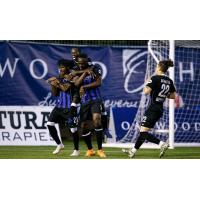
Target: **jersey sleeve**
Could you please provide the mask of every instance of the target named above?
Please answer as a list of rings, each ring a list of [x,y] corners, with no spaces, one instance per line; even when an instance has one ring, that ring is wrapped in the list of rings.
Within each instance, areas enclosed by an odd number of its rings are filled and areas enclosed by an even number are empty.
[[[150,87],[153,91],[156,87],[156,77],[154,76],[152,76],[150,80],[146,82],[146,85],[144,86]]]
[[[173,81],[171,80],[171,81],[170,93],[176,92],[176,91]]]
[[[93,72],[98,76],[102,76],[102,69],[100,65],[96,64],[93,66]]]

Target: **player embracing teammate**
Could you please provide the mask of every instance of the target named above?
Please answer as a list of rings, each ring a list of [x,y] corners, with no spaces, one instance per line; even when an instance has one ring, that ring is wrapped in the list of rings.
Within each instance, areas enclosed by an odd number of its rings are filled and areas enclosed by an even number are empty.
[[[71,156],[78,156],[79,154],[79,143],[78,128],[77,130],[78,124],[78,119],[77,115],[76,106],[73,104],[77,105],[76,103],[79,98],[79,92],[75,86],[70,75],[70,70],[72,66],[70,60],[59,60],[57,66],[58,64],[59,72],[59,76],[57,77],[51,77],[46,81],[50,84],[52,93],[56,98],[57,99],[55,108],[52,111],[48,120],[47,125],[49,132],[51,136],[54,140],[56,142],[57,146],[53,154],[58,154],[64,147],[63,143],[62,142],[58,136],[57,130],[55,126],[55,124],[60,123],[63,121],[69,128],[71,133],[72,133],[74,146],[74,150]]]
[[[78,56],[77,61],[78,66],[80,69],[80,71],[76,73],[76,77],[75,76],[74,82],[75,86],[80,88],[79,92],[81,99],[81,103],[80,118],[81,124],[82,136],[86,144],[88,149],[86,153],[87,158],[95,155],[95,151],[93,149],[91,138],[92,128],[91,130],[90,123],[92,122],[97,141],[98,151],[97,150],[97,155],[102,158],[103,158],[107,157],[102,149],[103,135],[103,129],[101,116],[102,114],[102,98],[100,92],[100,88],[102,80],[101,75],[101,70],[96,67],[93,67],[89,65],[89,60],[87,55],[82,53],[81,52]],[[77,75],[78,73],[79,75],[78,77]]]

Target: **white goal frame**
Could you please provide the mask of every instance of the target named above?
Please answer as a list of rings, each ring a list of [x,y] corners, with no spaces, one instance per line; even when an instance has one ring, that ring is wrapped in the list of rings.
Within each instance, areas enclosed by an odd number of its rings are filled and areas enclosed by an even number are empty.
[[[174,108],[175,110],[174,100],[170,99],[169,102],[169,130],[160,130],[156,132],[162,132],[168,134],[169,134],[169,141],[170,149],[174,149],[174,114],[175,116]],[[111,143],[105,143],[104,142],[103,147],[108,147],[125,148],[129,148],[133,147],[134,143],[120,143],[115,142]],[[169,40],[169,57],[175,64],[175,41],[173,40]],[[148,51],[151,55],[157,64],[159,61],[159,60],[156,56],[151,48],[151,46],[152,40],[149,40],[148,45]],[[144,143],[141,148],[148,148],[150,149],[159,148],[159,146],[154,144],[146,144]],[[175,71],[174,73],[174,68],[170,68],[169,71],[169,76],[174,82],[174,77]]]

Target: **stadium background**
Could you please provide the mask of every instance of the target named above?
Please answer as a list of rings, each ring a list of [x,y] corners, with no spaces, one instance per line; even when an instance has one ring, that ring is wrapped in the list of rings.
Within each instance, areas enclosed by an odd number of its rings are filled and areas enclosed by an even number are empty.
[[[54,143],[43,136],[45,124],[46,114],[51,111],[52,108],[48,106],[37,108],[38,104],[34,103],[34,98],[31,98],[23,94],[23,97],[26,101],[26,103],[20,103],[20,93],[28,83],[26,91],[35,92],[41,94],[40,86],[45,85],[46,90],[50,90],[45,83],[45,77],[42,83],[36,79],[34,84],[38,86],[34,90],[35,85],[32,89],[32,80],[26,77],[24,73],[28,71],[25,64],[21,65],[17,70],[21,70],[19,74],[23,74],[25,81],[18,77],[15,82],[10,76],[11,69],[7,70],[9,65],[6,59],[10,58],[11,67],[14,62],[14,58],[19,56],[16,53],[19,46],[23,47],[24,46],[29,45],[29,51],[26,51],[26,47],[21,49],[20,52],[24,60],[36,59],[40,57],[47,59],[53,58],[54,62],[54,65],[48,66],[50,70],[49,76],[57,74],[55,66],[58,56],[54,57],[53,53],[48,55],[44,50],[47,46],[60,51],[66,48],[59,56],[66,55],[66,58],[70,58],[70,49],[73,47],[80,47],[80,49],[88,54],[94,62],[99,61],[97,57],[101,56],[101,61],[106,58],[107,59],[105,63],[112,63],[112,65],[106,65],[107,69],[107,77],[104,79],[102,92],[104,99],[107,98],[111,99],[115,102],[110,102],[106,104],[109,111],[112,106],[113,115],[111,119],[115,121],[115,127],[111,127],[117,131],[110,130],[115,134],[115,140],[121,139],[128,129],[134,118],[141,95],[141,91],[144,79],[144,75],[146,70],[147,50],[147,40],[98,40],[94,41],[86,40],[85,41],[81,40],[62,41],[58,40],[41,40],[17,41],[11,40],[7,41],[1,41],[1,44],[6,45],[0,49],[2,53],[0,58],[1,68],[1,80],[0,88],[1,92],[0,97],[1,112],[7,112],[2,114],[1,115],[1,137],[0,139],[1,145],[12,145],[12,140],[18,141],[14,145],[53,145]],[[11,120],[15,127],[17,126],[16,119],[22,116],[22,110],[25,117],[21,122],[27,125],[23,129],[19,129],[25,134],[21,136],[19,131],[15,131],[19,128],[12,129],[11,124]],[[40,113],[40,117],[36,115],[38,122],[43,121],[40,128],[36,121],[37,131],[34,130],[34,123],[30,120],[36,116],[29,114],[33,112]],[[23,108],[19,107],[14,110],[9,108],[10,105],[21,106],[33,105],[28,108]],[[11,49],[10,52],[7,56],[4,50],[10,45]],[[62,136],[67,136],[69,140],[69,134],[65,134],[66,130],[64,128]],[[14,133],[12,133],[4,129],[8,126]],[[192,132],[186,126],[186,134]],[[195,134],[195,139],[199,140],[199,133]],[[136,70],[130,67],[137,65],[139,66]],[[15,134],[11,138],[8,134]],[[106,57],[108,52],[111,58]],[[17,81],[23,81],[18,85]],[[35,73],[42,73],[36,70]],[[93,54],[94,49],[97,53]],[[42,131],[38,129],[43,127]],[[13,116],[16,111],[17,115]],[[136,60],[132,61],[136,56]],[[4,123],[8,123],[6,127]],[[46,97],[41,95],[41,98]],[[194,123],[192,127],[194,130]],[[97,52],[101,50],[99,54]],[[115,62],[110,62],[114,60]],[[198,129],[199,124],[197,124]],[[24,143],[22,144],[22,139]]]
[[[118,74],[117,78],[113,80],[109,79],[103,86],[103,91],[107,90],[103,93],[103,97],[115,102],[116,97],[115,95],[117,90],[119,93],[118,99],[125,101],[127,100],[132,101],[132,96],[128,93],[124,92],[123,85],[124,77],[122,67],[122,62],[121,53],[123,49],[136,48],[142,50],[147,47],[147,41],[143,40],[92,40],[68,40],[64,41],[58,40],[38,40],[20,41],[11,40],[7,41],[1,41],[1,47],[2,55],[0,59],[1,63],[1,96],[0,105],[19,106],[38,106],[38,98],[43,98],[45,90],[40,90],[39,86],[44,89],[49,90],[48,86],[42,78],[42,80],[34,79],[30,82],[32,78],[28,72],[30,65],[30,61],[36,58],[40,58],[46,61],[51,72],[43,79],[47,79],[48,76],[57,74],[56,64],[57,60],[63,57],[71,60],[70,51],[72,47],[78,47],[83,51],[90,51],[89,56],[102,59],[106,58],[108,60],[112,60],[105,67],[109,73],[113,74],[113,77]],[[60,129],[63,137],[69,138],[69,134],[66,134],[66,130],[62,124],[60,124]],[[60,47],[59,52],[55,52],[56,56],[52,55],[53,54],[48,48],[50,44],[51,49]],[[7,61],[9,62],[11,68],[15,68],[12,78],[9,73],[10,71]],[[17,133],[14,137],[16,141],[18,140],[17,144],[20,144],[19,133]],[[8,133],[6,133],[4,128],[4,136],[1,137],[1,141],[5,140]],[[129,121],[133,120],[132,113],[133,111],[130,112],[128,108],[129,114]],[[41,68],[40,63],[36,63],[35,68]],[[107,108],[109,112],[112,103],[109,102]],[[42,72],[36,69],[35,74],[41,74]],[[139,101],[139,96],[135,94],[135,99]],[[91,55],[93,50],[96,51],[96,55]],[[145,70],[146,61],[142,63]],[[115,58],[121,60],[114,63]],[[12,141],[8,143],[4,143],[5,145],[9,144],[12,145]],[[115,84],[116,79],[120,88]],[[27,132],[27,139],[31,136]],[[119,132],[118,136],[120,139],[121,132]],[[110,50],[111,54],[106,56]],[[111,65],[114,66],[110,71]],[[27,53],[27,57],[23,56]],[[16,110],[13,112],[21,112]],[[10,121],[14,121],[15,117]],[[16,56],[19,61],[16,61]],[[125,113],[123,118],[126,118]],[[49,62],[50,59],[54,61]],[[120,79],[123,80],[119,83]],[[34,144],[32,143],[26,143],[27,144]],[[51,101],[53,102],[53,96]],[[15,65],[15,60],[17,64]],[[124,113],[123,109],[122,113]],[[68,47],[64,48],[61,47]]]

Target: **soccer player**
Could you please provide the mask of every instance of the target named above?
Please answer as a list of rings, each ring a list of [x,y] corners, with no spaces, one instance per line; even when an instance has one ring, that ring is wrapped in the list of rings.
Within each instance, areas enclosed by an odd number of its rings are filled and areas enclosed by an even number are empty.
[[[80,69],[78,65],[78,58],[81,52],[79,49],[74,47],[74,48],[71,49],[71,53],[73,61],[73,70],[71,71],[71,75],[74,76],[78,76],[82,75],[85,71],[89,71],[87,72],[90,73],[91,76],[95,77],[95,75],[93,71],[94,68],[97,68],[95,69],[96,71],[100,70],[101,72],[101,66],[98,64],[93,64],[91,59],[89,57],[88,60],[88,65],[91,66],[87,69],[81,70]],[[108,115],[103,102],[102,100],[102,113],[101,119],[102,121],[103,131],[105,135],[109,135],[108,126]]]
[[[74,65],[78,66],[77,59],[78,61],[78,57],[80,53],[80,52],[78,48],[72,48],[71,51],[72,58],[74,63]]]
[[[165,74],[167,71],[169,67],[173,67],[173,61],[169,60],[164,60],[159,62],[156,68],[156,75],[152,76],[150,80],[147,83],[145,87],[143,92],[148,95],[149,93],[151,98],[151,102],[143,117],[142,122],[141,120],[140,134],[135,144],[134,148],[128,150],[124,149],[122,151],[126,153],[128,153],[130,158],[133,158],[141,146],[145,141],[146,140],[149,142],[154,143],[160,146],[160,153],[159,157],[162,157],[168,148],[169,146],[168,142],[165,142],[161,141],[153,135],[149,133],[148,133],[152,127],[153,128],[156,123],[161,117],[163,114],[163,104],[166,98],[175,99],[176,93],[176,92],[173,81],[167,76]]]
[[[73,136],[74,148],[74,150],[71,156],[78,156],[79,154],[79,138],[77,129],[78,123],[78,119],[75,115],[71,114],[74,112],[71,109],[71,105],[74,97],[75,99],[76,97],[76,92],[70,77],[70,76],[67,75],[70,73],[71,62],[67,60],[60,60],[58,61],[59,73],[59,77],[53,77],[49,79],[48,78],[48,82],[51,86],[52,94],[57,97],[57,101],[55,107],[50,114],[49,121],[48,119],[47,125],[49,132],[51,136],[55,141],[57,145],[57,147],[53,153],[53,154],[57,154],[61,151],[60,150],[64,148],[64,146],[58,136],[57,129],[56,131],[55,124],[64,121],[70,129],[71,132]]]
[[[78,65],[80,68],[80,70],[85,70],[85,71],[81,76],[77,77],[75,81],[75,85],[80,87],[81,105],[80,117],[81,123],[82,135],[86,144],[88,149],[86,153],[87,158],[88,157],[93,156],[95,155],[95,151],[93,149],[91,139],[91,130],[89,126],[89,122],[92,120],[94,128],[94,131],[96,135],[98,148],[97,155],[103,158],[107,156],[105,154],[102,149],[103,135],[103,129],[101,121],[102,104],[102,100],[99,87],[101,86],[101,82],[102,80],[101,76],[100,71],[95,68],[93,68],[93,72],[96,76],[92,76],[90,72],[90,67],[88,64],[88,58],[86,54],[79,54],[78,59]]]

